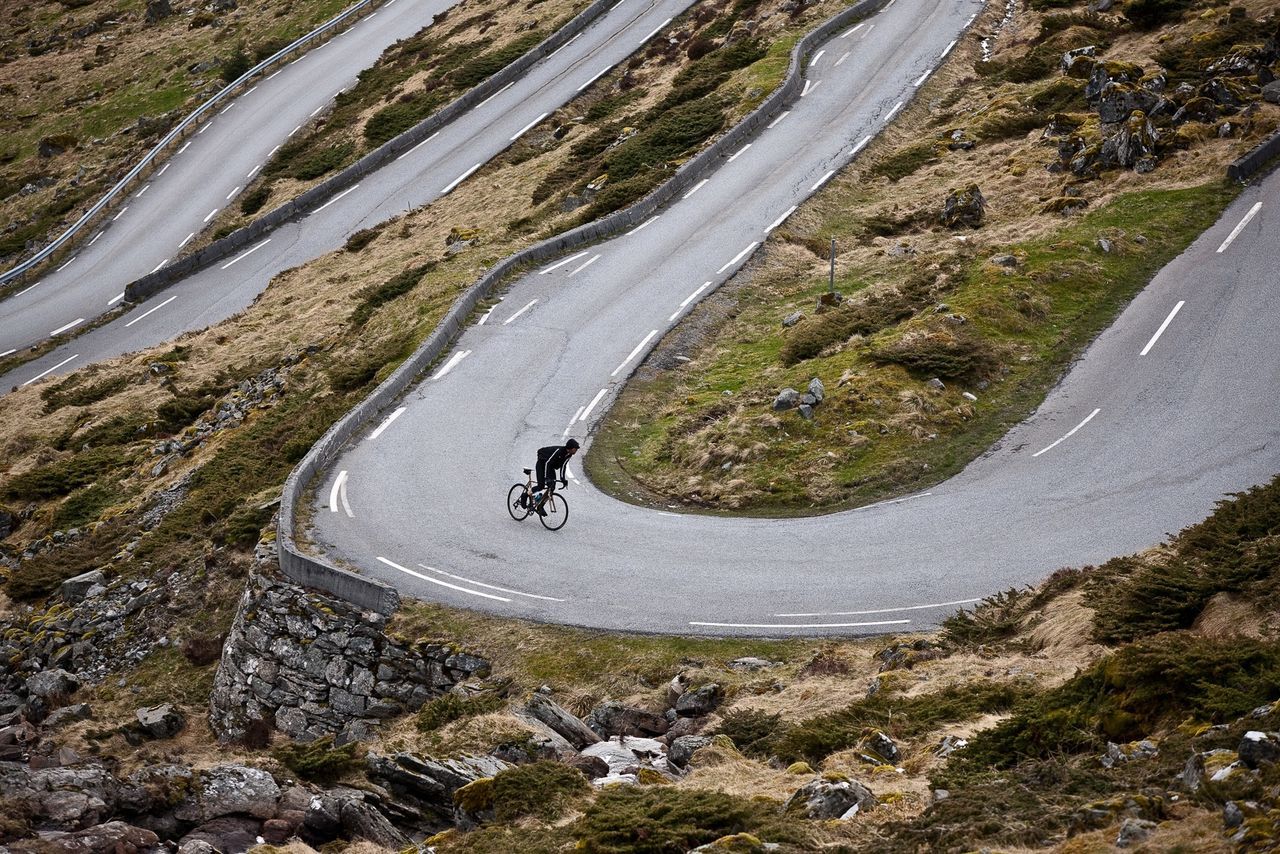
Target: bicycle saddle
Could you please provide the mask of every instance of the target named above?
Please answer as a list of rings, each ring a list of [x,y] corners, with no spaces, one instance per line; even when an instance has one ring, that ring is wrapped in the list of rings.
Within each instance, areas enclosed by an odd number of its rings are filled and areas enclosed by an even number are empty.
[[[532,473],[532,470],[529,468],[525,468],[522,470],[524,474],[528,475]]]

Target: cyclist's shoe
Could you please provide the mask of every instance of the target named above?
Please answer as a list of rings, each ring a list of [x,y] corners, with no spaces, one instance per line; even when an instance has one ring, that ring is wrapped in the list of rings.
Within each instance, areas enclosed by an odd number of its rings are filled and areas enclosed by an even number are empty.
[[[537,514],[542,517],[547,517],[547,512],[545,508],[541,503],[536,508]]]
[[[526,493],[522,493],[519,499],[519,506],[523,509],[528,509],[529,505],[529,495]]]

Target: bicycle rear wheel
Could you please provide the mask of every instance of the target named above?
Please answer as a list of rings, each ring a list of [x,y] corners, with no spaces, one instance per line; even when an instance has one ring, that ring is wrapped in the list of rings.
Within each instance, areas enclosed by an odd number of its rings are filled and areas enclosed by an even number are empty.
[[[543,504],[544,515],[540,515],[540,520],[544,527],[553,531],[561,529],[567,521],[569,511],[566,499],[558,493],[553,493]]]
[[[522,521],[527,518],[531,511],[530,507],[521,505],[521,499],[525,492],[525,485],[522,483],[516,483],[511,488],[508,495],[507,504],[507,508],[511,517],[517,521]]]

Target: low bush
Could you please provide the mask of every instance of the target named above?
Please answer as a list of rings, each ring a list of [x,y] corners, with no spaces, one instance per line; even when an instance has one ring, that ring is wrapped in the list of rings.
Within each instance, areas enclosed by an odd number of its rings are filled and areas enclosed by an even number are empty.
[[[560,817],[572,803],[590,792],[592,788],[582,773],[576,769],[556,761],[540,761],[504,770],[494,776],[492,786],[493,804],[497,821],[509,822],[530,816],[549,823]]]
[[[545,36],[539,31],[530,31],[504,46],[479,55],[457,68],[450,76],[452,82],[463,88],[473,87],[495,73],[503,69],[542,41]]]
[[[265,205],[271,194],[271,183],[263,182],[244,194],[240,199],[240,209],[242,214],[247,216],[257,213]]]
[[[1006,640],[1017,633],[1027,612],[1027,604],[1033,598],[1030,591],[1011,589],[986,598],[971,610],[961,609],[941,622],[943,642],[952,647],[974,647]]]
[[[912,330],[897,340],[875,349],[873,356],[878,362],[901,365],[917,375],[953,379],[976,377],[989,372],[997,360],[991,346],[974,332],[961,329],[957,330],[935,328],[931,330]]]
[[[342,143],[324,148],[296,161],[291,170],[292,176],[300,180],[311,180],[322,176],[344,165],[351,156],[354,150],[353,143]]]
[[[273,756],[302,779],[320,785],[331,785],[341,778],[358,769],[362,764],[362,758],[357,756],[358,742],[350,742],[339,747],[334,747],[334,736],[328,735],[308,743],[292,742],[272,751]]]
[[[1127,0],[1123,8],[1124,16],[1138,28],[1149,30],[1177,20],[1194,4],[1194,0]]]
[[[982,681],[966,685],[954,685],[933,693],[909,697],[875,695],[852,704],[844,709],[813,718],[791,727],[777,736],[774,745],[775,755],[783,762],[805,761],[817,763],[833,753],[856,745],[867,728],[879,728],[897,740],[916,738],[934,731],[940,724],[966,721],[987,714],[1007,711],[1028,695],[1029,689],[1020,685]]]
[[[56,510],[52,522],[53,529],[64,530],[81,527],[97,519],[103,510],[115,503],[120,497],[119,489],[115,485],[102,482],[95,482],[70,494],[67,498]]]
[[[814,842],[809,829],[800,822],[788,822],[780,815],[776,804],[763,800],[750,800],[720,792],[662,786],[645,787],[613,786],[604,789],[573,828],[578,840],[577,850],[594,854],[656,854],[690,850],[728,835],[749,833],[765,842],[789,844],[811,851]]]
[[[59,382],[41,392],[45,413],[51,413],[65,406],[86,406],[106,399],[123,390],[128,384],[127,376],[121,375],[107,377],[96,383],[81,386],[81,377],[77,374],[73,374],[67,379]]]
[[[445,693],[422,706],[415,719],[415,725],[418,731],[424,733],[433,732],[457,720],[497,711],[504,705],[502,699],[492,692],[471,696],[463,696],[453,693]]]
[[[3,493],[6,498],[17,500],[44,500],[66,495],[97,480],[113,470],[123,467],[129,463],[129,457],[118,447],[90,448],[63,460],[37,468],[13,478],[3,487]]]
[[[428,262],[405,270],[379,285],[363,288],[354,295],[361,299],[349,318],[349,323],[357,327],[363,326],[378,308],[413,289],[429,271],[435,267],[435,262]]]
[[[377,238],[381,232],[381,227],[376,227],[372,228],[359,230],[350,235],[344,244],[344,251],[353,253],[357,253],[361,251]]]
[[[103,525],[70,543],[53,548],[21,562],[11,575],[5,586],[6,593],[17,601],[29,601],[41,598],[55,591],[62,581],[106,564],[123,545],[121,533],[112,525]]]
[[[780,729],[780,714],[770,714],[759,710],[745,709],[727,712],[713,734],[722,734],[728,736],[739,751],[746,755],[765,758],[772,754],[773,739]]]
[[[876,162],[869,173],[873,176],[886,177],[895,182],[912,174],[927,163],[936,159],[938,155],[936,142],[928,141],[912,144],[898,149]]]
[[[209,665],[219,660],[227,635],[223,634],[208,634],[196,632],[186,637],[182,642],[180,648],[182,655],[193,665],[200,667]]]
[[[855,334],[867,336],[888,328],[912,316],[918,308],[921,293],[887,289],[875,293],[855,302],[849,302],[835,309],[805,320],[791,330],[779,354],[782,364],[790,365],[816,357],[827,347],[845,341]]]
[[[229,385],[221,384],[205,384],[194,389],[186,390],[172,389],[174,396],[157,407],[156,413],[159,428],[162,432],[175,433],[192,423],[202,414],[211,408],[229,390]]]
[[[254,63],[245,51],[242,44],[231,55],[228,59],[223,62],[220,72],[220,76],[225,82],[230,83],[236,80],[251,68]]]

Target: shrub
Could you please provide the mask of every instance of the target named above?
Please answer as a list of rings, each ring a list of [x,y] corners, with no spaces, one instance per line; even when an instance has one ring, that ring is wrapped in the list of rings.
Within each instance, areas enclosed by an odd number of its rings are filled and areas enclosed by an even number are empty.
[[[363,135],[371,146],[375,147],[380,145],[409,129],[428,116],[438,101],[433,98],[419,96],[406,101],[399,101],[381,109],[372,116],[366,123],[363,130]]]
[[[521,36],[505,46],[480,55],[460,66],[451,75],[451,82],[464,88],[471,88],[493,74],[501,70],[542,41],[545,35],[538,31],[531,31]]]
[[[909,145],[899,149],[877,162],[870,172],[871,176],[884,176],[895,182],[912,174],[927,163],[938,158],[936,143],[929,141]]]
[[[309,743],[292,743],[273,750],[272,755],[302,779],[321,785],[331,785],[342,777],[357,770],[362,763],[356,752],[359,743],[351,742],[335,748],[333,735],[327,735]]]
[[[398,356],[401,348],[393,342],[384,342],[370,349],[359,351],[340,363],[334,364],[329,370],[330,385],[335,391],[350,392],[361,388],[373,380],[382,368]]]
[[[108,377],[96,383],[80,386],[81,377],[74,373],[71,377],[41,391],[41,397],[44,402],[45,413],[51,413],[65,406],[86,406],[108,398],[123,390],[128,384],[128,379],[124,375]]]
[[[540,761],[505,770],[494,776],[492,786],[493,803],[497,820],[507,822],[526,817],[533,817],[548,822],[558,819],[571,803],[589,792],[591,787],[582,773],[576,769],[555,761]]]
[[[579,839],[578,850],[595,854],[658,854],[689,850],[729,835],[749,833],[766,842],[790,843],[809,851],[814,841],[805,825],[784,820],[772,802],[745,799],[720,792],[662,786],[644,787],[615,786],[604,789],[573,828]]]
[[[1181,18],[1182,14],[1193,5],[1193,0],[1128,0],[1123,7],[1124,16],[1140,29],[1153,29]]]
[[[53,528],[62,530],[77,528],[97,519],[103,510],[115,503],[119,494],[118,490],[109,484],[98,482],[73,492],[56,510],[52,522]]]
[[[360,300],[349,319],[349,323],[355,326],[363,326],[373,314],[376,309],[413,289],[430,270],[434,268],[436,262],[429,262],[405,270],[380,285],[363,288],[355,294]]]
[[[358,230],[348,237],[343,247],[345,251],[355,253],[359,252],[362,250],[378,237],[381,232],[381,228],[376,227],[367,229]]]
[[[78,453],[71,457],[35,469],[15,477],[4,487],[4,497],[21,500],[42,500],[66,495],[97,480],[108,472],[128,464],[129,458],[118,448],[94,448]]]
[[[899,364],[916,374],[952,379],[979,376],[989,371],[995,363],[995,356],[990,345],[971,331],[935,329],[930,331],[913,330],[894,342],[885,345],[874,351],[873,358],[883,363]]]
[[[198,416],[210,409],[227,390],[229,386],[207,384],[188,391],[173,389],[173,398],[157,407],[156,413],[160,429],[165,432],[175,433],[195,421]]]
[[[65,580],[107,563],[123,544],[121,534],[111,525],[103,525],[72,542],[41,553],[20,563],[6,583],[6,592],[11,598],[21,601],[31,601],[52,593]]]
[[[873,293],[856,302],[851,301],[823,314],[812,317],[793,327],[780,352],[780,359],[787,366],[818,356],[828,346],[842,342],[856,334],[867,336],[888,328],[912,316],[925,298],[929,291],[919,283],[907,285],[903,290],[887,289]]]
[[[725,117],[721,108],[710,98],[679,105],[665,113],[652,125],[615,149],[607,156],[605,162],[611,181],[621,181],[652,168],[664,166],[668,160],[675,158],[704,141],[723,127]]]
[[[261,210],[271,195],[271,184],[265,182],[258,185],[243,195],[240,200],[240,208],[243,215],[251,215]]]
[[[225,82],[230,83],[236,80],[251,68],[253,63],[241,44],[228,59],[223,62],[220,75]]]
[[[300,180],[311,180],[322,176],[333,170],[342,166],[350,157],[354,149],[352,143],[343,143],[330,146],[299,160],[292,168],[292,176]]]
[[[455,721],[465,718],[496,711],[502,707],[503,701],[496,694],[487,693],[470,696],[463,696],[453,693],[445,693],[421,707],[415,719],[415,725],[419,732],[426,733],[433,732]]]
[[[1023,686],[985,681],[964,685],[954,685],[933,693],[909,697],[884,696],[880,694],[856,702],[841,710],[816,717],[793,726],[777,737],[774,747],[777,757],[784,762],[805,761],[816,763],[833,753],[856,745],[868,727],[879,728],[895,738],[914,738],[933,731],[940,724],[970,720],[984,714],[1008,711],[1028,694],[1028,689]]]
[[[987,597],[970,611],[961,609],[941,623],[943,640],[947,645],[967,647],[994,643],[1008,638],[1017,633],[1027,612],[1027,603],[1032,598],[1030,592],[1012,589]]]
[[[780,714],[769,714],[760,710],[746,709],[731,711],[725,714],[719,726],[713,734],[722,734],[729,737],[741,753],[761,758],[770,756],[773,739],[780,728]]]

